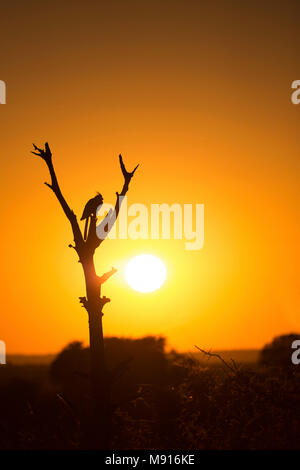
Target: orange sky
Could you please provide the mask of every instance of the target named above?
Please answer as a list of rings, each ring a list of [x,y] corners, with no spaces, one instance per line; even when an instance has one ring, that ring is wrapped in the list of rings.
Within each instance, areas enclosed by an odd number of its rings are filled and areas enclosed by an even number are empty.
[[[146,334],[164,334],[170,345],[181,350],[193,349],[194,343],[207,349],[260,347],[275,335],[300,330],[299,309],[299,130],[300,106],[291,105],[291,82],[300,78],[298,21],[300,10],[298,1],[157,1],[27,1],[15,0],[1,5],[0,30],[0,79],[7,83],[7,105],[0,105],[1,144],[1,289],[0,339],[6,341],[8,353],[35,353],[56,352],[73,339],[88,341],[87,313],[79,306],[78,297],[84,294],[83,276],[74,252],[67,247],[72,240],[69,226],[54,196],[42,183],[49,180],[44,163],[30,154],[31,143],[41,144],[49,140],[63,193],[71,206],[79,216],[86,201],[99,189],[106,202],[114,202],[115,190],[120,190],[122,182],[117,156],[121,151],[129,168],[141,162],[128,194],[129,203],[205,203],[205,246],[200,252],[184,250],[184,241],[106,241],[97,252],[96,264],[100,274],[114,266],[120,270],[104,287],[103,293],[113,300],[105,309],[104,328],[107,335],[138,336]],[[161,289],[151,294],[140,294],[131,290],[124,281],[123,268],[127,260],[140,253],[153,253],[165,261],[169,278]]]

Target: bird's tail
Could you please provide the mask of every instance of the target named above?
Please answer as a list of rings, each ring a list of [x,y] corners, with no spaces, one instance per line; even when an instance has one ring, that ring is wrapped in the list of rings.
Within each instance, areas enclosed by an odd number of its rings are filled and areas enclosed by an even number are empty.
[[[84,241],[86,241],[87,237],[88,230],[89,218],[88,216],[85,220],[84,236]]]

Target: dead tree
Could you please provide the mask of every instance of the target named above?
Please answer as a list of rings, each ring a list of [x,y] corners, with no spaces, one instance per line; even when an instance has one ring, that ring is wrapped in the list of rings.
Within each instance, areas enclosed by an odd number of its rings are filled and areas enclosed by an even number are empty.
[[[45,143],[45,149],[38,148],[35,144],[33,154],[43,158],[48,168],[52,183],[45,183],[53,192],[58,200],[72,228],[74,243],[68,246],[75,250],[83,269],[86,289],[86,296],[79,298],[82,305],[88,313],[89,327],[90,356],[91,362],[90,375],[94,400],[93,419],[94,423],[90,427],[89,445],[107,448],[109,444],[109,435],[111,415],[110,398],[110,376],[107,368],[105,356],[102,320],[104,305],[111,300],[101,294],[102,284],[117,270],[113,269],[101,276],[97,275],[94,262],[94,252],[104,241],[118,216],[122,200],[129,188],[129,184],[138,166],[131,172],[127,172],[120,154],[119,161],[124,180],[123,188],[120,193],[116,192],[116,201],[114,210],[108,213],[100,225],[102,235],[100,239],[97,235],[97,214],[92,214],[86,241],[84,239],[75,214],[66,201],[61,191],[53,165],[52,156],[48,143]]]

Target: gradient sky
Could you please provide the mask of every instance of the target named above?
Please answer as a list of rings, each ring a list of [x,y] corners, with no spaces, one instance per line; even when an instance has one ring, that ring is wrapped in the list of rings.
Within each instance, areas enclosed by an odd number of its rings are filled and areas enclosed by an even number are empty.
[[[8,353],[35,353],[56,352],[71,340],[88,340],[87,314],[77,300],[84,292],[83,276],[74,251],[67,248],[72,239],[69,226],[54,196],[42,182],[49,180],[44,163],[30,154],[31,143],[50,143],[61,188],[72,209],[80,216],[85,202],[99,190],[107,203],[112,201],[122,182],[117,156],[121,151],[129,168],[141,162],[128,194],[129,203],[205,203],[205,246],[200,252],[185,252],[183,241],[106,241],[97,252],[96,265],[100,275],[114,266],[120,270],[104,287],[103,293],[113,300],[105,309],[104,328],[107,335],[136,336],[147,334],[167,335],[169,345],[180,350],[192,350],[194,344],[211,349],[261,347],[275,335],[300,330],[299,305],[299,131],[300,107],[291,103],[291,82],[300,78],[299,49],[299,1],[234,1],[158,0],[67,1],[11,0],[1,3],[0,30],[0,79],[7,82],[7,105],[0,105],[1,143],[1,301],[0,338],[6,342]],[[153,253],[166,262],[169,277],[162,289],[147,295],[133,292],[124,281],[123,270],[126,261],[139,253]]]

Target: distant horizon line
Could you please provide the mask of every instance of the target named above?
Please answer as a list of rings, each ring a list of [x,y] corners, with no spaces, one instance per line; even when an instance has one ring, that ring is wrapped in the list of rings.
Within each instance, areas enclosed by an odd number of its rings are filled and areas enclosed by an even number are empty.
[[[36,357],[43,356],[41,357],[48,356],[54,356],[60,353],[64,347],[57,352],[35,353],[27,353],[17,352],[9,353],[8,352],[7,357],[16,356],[31,356]],[[249,347],[247,348],[222,348],[210,349],[211,352],[229,352],[233,351],[237,352],[242,351],[259,351],[262,349],[258,347]],[[193,349],[189,350],[178,350],[172,347],[166,350],[167,354],[168,353],[175,350],[177,352],[181,354],[190,353],[197,354],[201,354],[201,352]],[[89,345],[85,346],[83,347],[89,347],[87,346]]]

